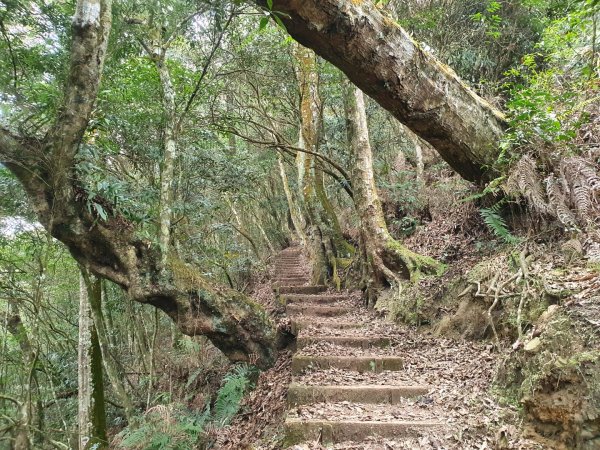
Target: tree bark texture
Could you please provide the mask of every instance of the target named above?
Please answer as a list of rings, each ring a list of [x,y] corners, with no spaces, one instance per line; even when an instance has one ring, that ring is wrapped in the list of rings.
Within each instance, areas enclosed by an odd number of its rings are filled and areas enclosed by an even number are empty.
[[[18,344],[22,354],[22,360],[24,368],[29,375],[24,381],[23,386],[24,397],[20,403],[15,405],[17,407],[19,416],[18,424],[13,433],[14,438],[13,445],[14,450],[28,450],[31,448],[30,435],[30,426],[33,421],[34,415],[42,413],[34,407],[32,396],[34,389],[32,382],[36,385],[35,389],[37,392],[37,383],[35,366],[37,358],[26,328],[23,323],[17,302],[9,300],[10,314],[6,321],[6,327]]]
[[[416,42],[393,20],[385,15],[370,1],[338,0],[273,0],[272,10],[276,11],[290,35],[303,45],[310,48],[343,71],[352,82],[394,115],[397,119],[434,147],[453,169],[467,180],[478,182],[489,180],[493,175],[491,169],[498,155],[497,143],[505,128],[505,120],[502,114],[470,89],[450,68],[439,61]],[[266,7],[266,0],[255,0],[258,5]]]
[[[174,178],[174,169],[177,147],[177,122],[175,98],[175,93],[169,71],[165,61],[165,54],[163,51],[160,58],[155,60],[155,64],[158,70],[162,92],[162,100],[164,113],[163,140],[163,156],[160,173],[160,203],[159,216],[160,226],[159,239],[162,255],[162,265],[166,265],[169,252],[171,229],[171,219],[172,213],[171,209],[173,178]]]
[[[310,227],[310,239],[309,252],[312,265],[312,282],[318,284],[324,283],[332,276],[335,283],[339,288],[339,279],[337,278],[334,246],[330,239],[334,230],[327,225],[334,220],[326,216],[332,211],[324,209],[323,196],[319,195],[319,180],[317,176],[316,160],[314,155],[318,150],[322,130],[321,101],[318,89],[319,78],[316,65],[316,56],[313,51],[299,45],[295,45],[294,52],[300,97],[300,127],[298,148],[307,150],[312,153],[298,152],[297,161],[299,177],[299,186],[302,192],[303,204]]]

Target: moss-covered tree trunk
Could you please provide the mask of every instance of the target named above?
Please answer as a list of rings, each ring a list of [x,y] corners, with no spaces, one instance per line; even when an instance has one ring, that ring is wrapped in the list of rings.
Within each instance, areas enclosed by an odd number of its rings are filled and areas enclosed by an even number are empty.
[[[304,203],[309,223],[312,227],[311,259],[313,263],[313,281],[320,283],[331,278],[339,289],[340,281],[337,272],[337,257],[347,258],[353,254],[353,247],[347,242],[343,236],[336,213],[326,194],[323,172],[312,154],[300,152],[298,156],[298,164]],[[301,119],[299,147],[314,153],[318,153],[322,132],[322,107],[318,87],[318,74],[316,64],[316,55],[311,50],[298,45],[295,49],[300,96],[300,115]]]
[[[102,356],[98,337],[94,323],[91,308],[91,297],[99,295],[101,287],[98,280],[91,280],[83,270],[80,279],[79,337],[78,352],[78,413],[79,435],[79,450],[107,448],[108,444],[106,432],[106,421],[103,377]]]
[[[122,287],[134,301],[153,305],[162,310],[188,335],[204,334],[233,361],[255,360],[259,367],[269,367],[275,360],[277,337],[274,325],[262,308],[241,293],[215,285],[192,268],[174,258],[168,259],[165,266],[162,252],[150,243],[136,236],[134,226],[114,211],[110,203],[99,197],[89,198],[78,181],[76,166],[79,148],[91,115],[99,87],[111,23],[111,0],[78,0],[73,22],[70,70],[65,88],[64,103],[55,122],[44,139],[19,135],[9,130],[0,128],[0,160],[21,182],[37,215],[39,221],[54,237],[65,244],[74,258],[95,275],[112,281]],[[105,221],[95,213],[94,203],[101,204],[109,216]]]
[[[431,258],[414,253],[392,237],[388,230],[375,183],[372,152],[369,140],[369,135],[363,95],[361,90],[348,84],[345,87],[345,103],[347,118],[348,139],[355,163],[351,176],[354,193],[354,202],[361,226],[361,235],[368,269],[367,273],[368,278],[367,282],[370,300],[376,299],[376,290],[387,284],[399,283],[401,278],[416,280],[421,273],[438,273],[443,269],[443,265]]]
[[[375,100],[420,137],[431,144],[450,165],[456,171],[467,180],[479,182],[493,177],[492,167],[499,153],[497,145],[505,126],[503,115],[471,90],[451,69],[440,62],[414,40],[402,28],[371,1],[339,0],[273,0],[272,9],[277,14],[291,36],[342,70],[352,82]],[[267,0],[254,0],[258,4],[266,8]]]
[[[111,384],[120,404],[123,406],[125,417],[130,424],[135,411],[133,403],[129,394],[127,391],[121,375],[110,351],[109,334],[105,322],[104,315],[102,310],[103,290],[102,288],[103,280],[99,279],[94,279],[89,273],[85,272],[86,282],[93,290],[92,295],[89,296],[90,304],[90,310],[93,320],[101,352],[101,357],[102,363]]]

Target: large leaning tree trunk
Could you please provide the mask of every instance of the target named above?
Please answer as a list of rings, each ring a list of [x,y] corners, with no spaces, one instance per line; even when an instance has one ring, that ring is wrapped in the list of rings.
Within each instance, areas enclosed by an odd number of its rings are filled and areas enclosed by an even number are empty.
[[[421,273],[438,274],[443,270],[443,265],[432,258],[414,253],[392,237],[389,233],[375,183],[372,152],[369,140],[369,135],[363,94],[361,90],[348,84],[345,88],[345,99],[348,139],[355,163],[351,176],[354,193],[354,201],[361,225],[361,235],[368,269],[367,274],[368,297],[370,302],[376,297],[376,290],[388,284],[401,283],[397,273],[401,273],[404,277],[415,281]]]
[[[0,128],[0,161],[19,179],[25,190],[41,224],[57,239],[65,244],[75,259],[94,274],[112,281],[120,286],[136,301],[153,305],[167,313],[185,334],[206,336],[233,361],[254,360],[259,367],[269,367],[275,360],[277,330],[262,308],[241,293],[216,286],[202,277],[199,272],[170,257],[165,268],[161,267],[161,251],[134,235],[134,226],[114,212],[110,204],[102,198],[89,198],[78,179],[75,163],[98,91],[111,23],[111,0],[78,0],[72,27],[73,38],[70,67],[62,107],[55,123],[43,139],[28,137]],[[89,202],[102,204],[103,208],[112,214],[104,221],[88,206]]]
[[[291,36],[342,70],[352,82],[414,132],[433,146],[455,171],[468,180],[482,183],[494,176],[492,168],[498,154],[497,142],[503,133],[505,123],[503,115],[466,86],[450,68],[440,62],[417,43],[392,19],[387,17],[370,1],[338,0],[273,0],[271,10],[277,14]],[[255,0],[258,5],[267,7],[266,0]]]

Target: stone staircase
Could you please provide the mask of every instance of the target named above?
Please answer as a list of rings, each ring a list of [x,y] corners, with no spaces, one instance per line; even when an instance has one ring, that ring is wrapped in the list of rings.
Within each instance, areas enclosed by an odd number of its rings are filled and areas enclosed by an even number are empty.
[[[276,288],[281,302],[285,302],[286,312],[291,319],[293,333],[297,335],[296,349],[292,361],[293,378],[288,390],[288,412],[285,422],[285,446],[307,449],[317,445],[348,444],[338,448],[369,448],[368,443],[388,442],[384,448],[396,448],[394,442],[418,438],[423,433],[430,435],[444,432],[446,427],[440,411],[427,396],[432,387],[411,383],[404,369],[402,352],[394,347],[402,337],[380,326],[381,321],[361,305],[356,295],[327,292],[327,287],[311,285],[304,258],[299,247],[291,247],[281,252],[276,262]]]

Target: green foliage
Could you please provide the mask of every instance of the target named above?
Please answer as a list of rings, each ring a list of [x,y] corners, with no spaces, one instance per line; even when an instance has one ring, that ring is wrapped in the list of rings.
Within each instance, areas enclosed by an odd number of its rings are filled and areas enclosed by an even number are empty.
[[[212,411],[209,404],[203,412],[197,412],[178,404],[157,405],[151,408],[134,423],[123,430],[118,436],[121,448],[140,450],[185,450],[196,447],[208,439],[206,431],[210,427],[220,428],[227,425],[239,410],[241,401],[244,395],[253,385],[252,381],[257,374],[256,368],[245,364],[241,364],[234,367],[223,379],[223,384],[218,391]],[[198,370],[189,378],[188,387],[198,375]]]
[[[515,244],[521,241],[518,238],[511,234],[507,226],[505,221],[502,217],[499,212],[503,203],[500,202],[489,208],[481,208],[480,213],[485,223],[493,234],[508,244]]]
[[[501,27],[502,17],[498,14],[503,5],[497,1],[493,0],[488,2],[485,11],[476,13],[472,15],[472,19],[476,22],[481,22],[486,28],[486,35],[495,39],[499,39],[501,36]]]
[[[551,15],[562,14],[564,10],[570,7],[568,2],[561,0],[543,1],[539,0],[512,2],[503,2],[495,0],[476,2],[461,0],[449,3],[440,0],[419,3],[397,2],[396,14],[401,24],[408,29],[421,41],[425,42],[443,62],[447,63],[464,79],[493,96],[497,95],[495,90],[504,77],[504,72],[518,62],[523,55],[531,52]]]
[[[187,450],[196,446],[203,435],[204,426],[210,417],[209,408],[199,414],[186,408],[181,405],[160,405],[147,411],[136,428],[131,426],[120,433],[121,443],[122,448],[141,450]]]
[[[501,145],[503,154],[499,162],[503,165],[522,155],[521,147],[526,146],[534,147],[538,151],[540,146],[552,146],[559,150],[570,151],[573,141],[582,125],[589,120],[589,104],[598,104],[598,97],[593,95],[597,90],[598,69],[594,51],[595,46],[594,17],[600,8],[597,2],[578,2],[585,6],[565,16],[554,19],[544,31],[541,40],[535,47],[534,51],[523,56],[520,63],[506,72],[508,78],[504,86],[509,96],[506,106],[509,113],[510,130],[506,134]]]
[[[224,378],[224,383],[218,392],[213,411],[213,416],[212,420],[219,426],[226,426],[239,410],[241,401],[246,391],[252,387],[252,379],[255,374],[256,369],[252,366],[243,364],[237,366],[228,374]]]

